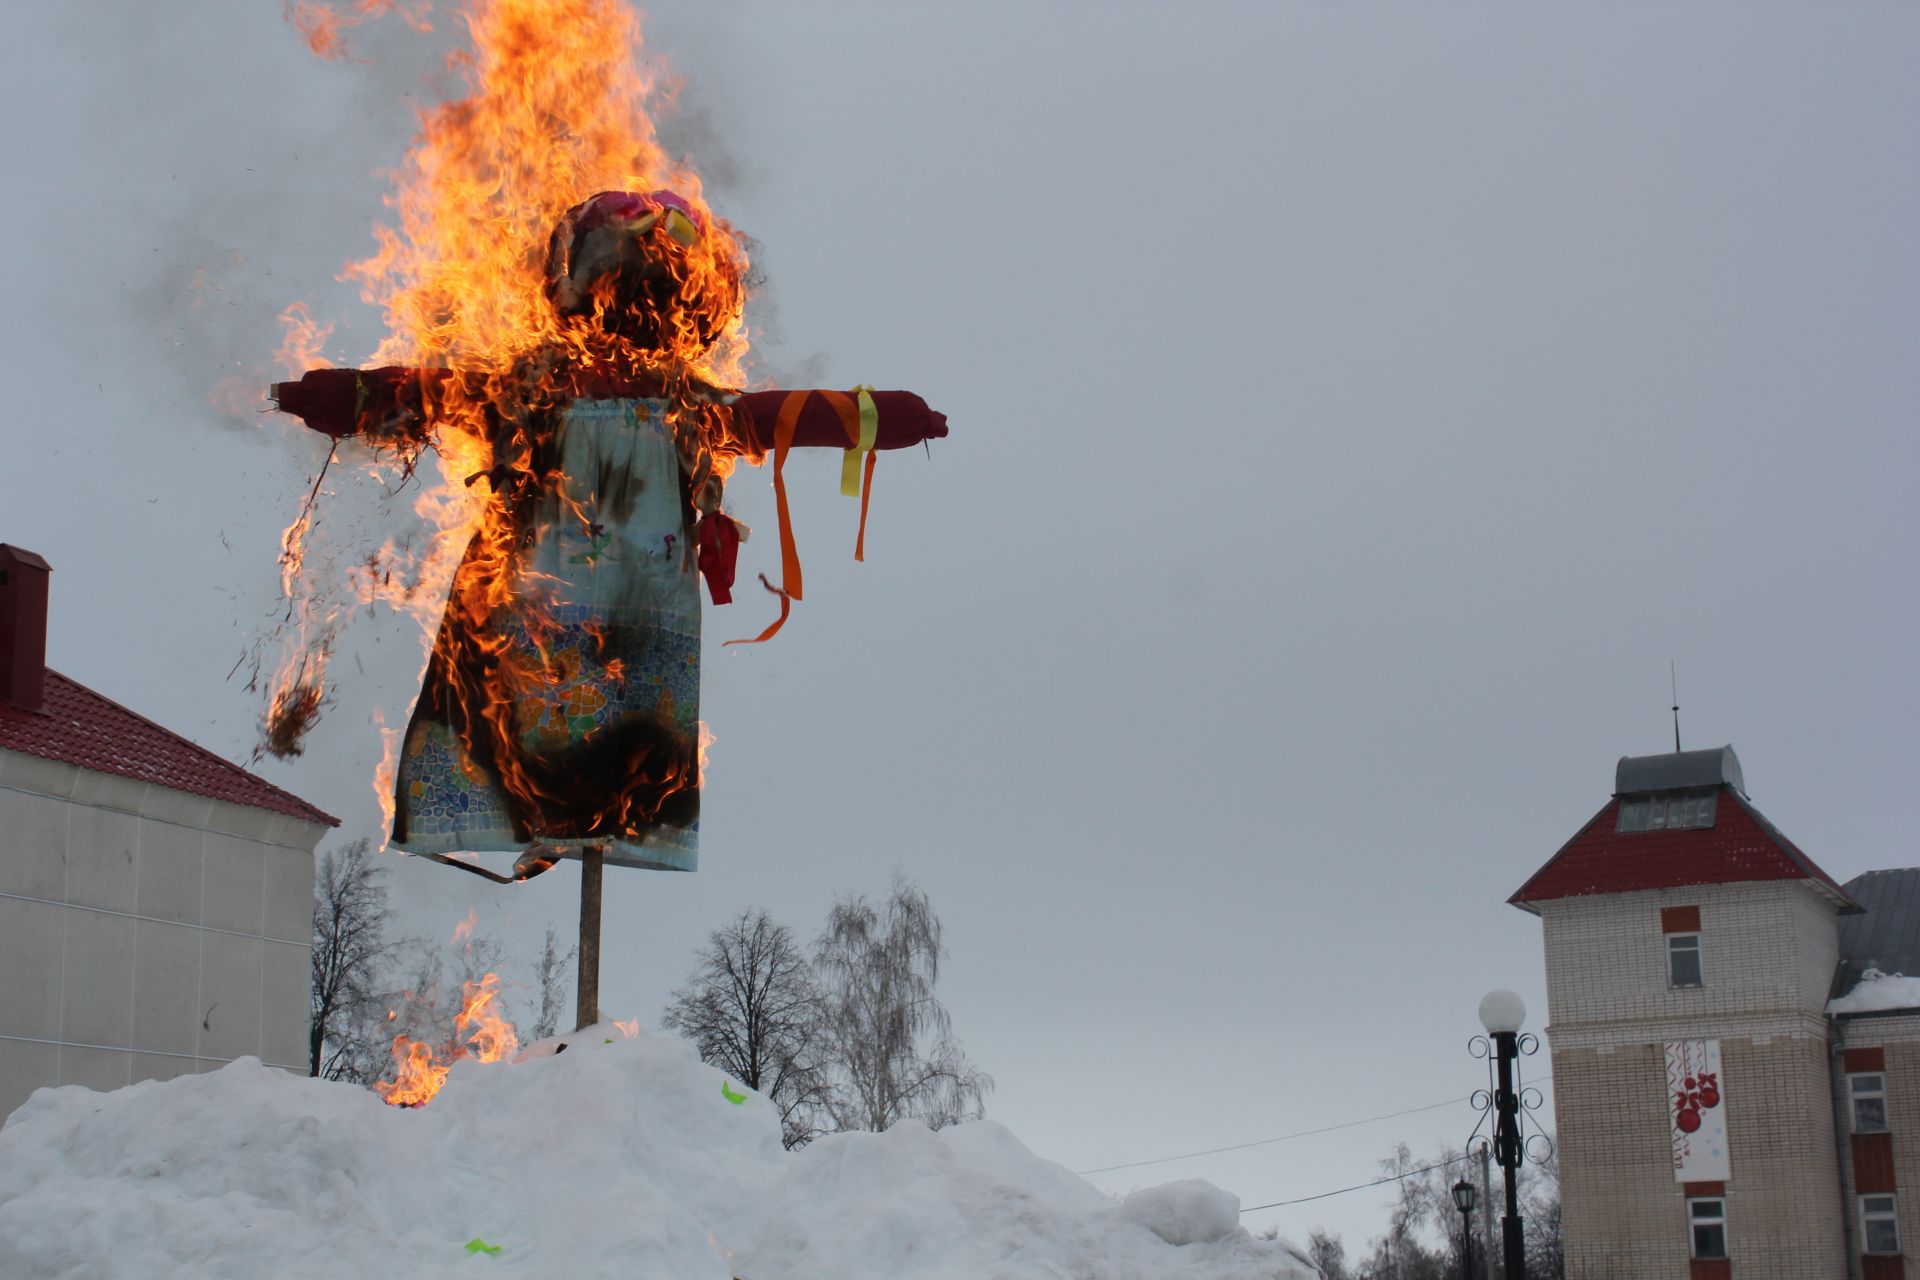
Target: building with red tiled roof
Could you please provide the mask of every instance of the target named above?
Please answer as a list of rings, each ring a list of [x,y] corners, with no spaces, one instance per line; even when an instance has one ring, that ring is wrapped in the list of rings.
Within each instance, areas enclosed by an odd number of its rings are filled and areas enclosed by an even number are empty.
[[[1920,1009],[1858,1015],[1834,999],[1875,956],[1920,954],[1920,873],[1873,873],[1841,886],[1759,812],[1748,796],[1737,755],[1727,748],[1621,759],[1612,796],[1509,900],[1542,919],[1567,1276],[1801,1279],[1820,1276],[1883,1280],[1906,1275],[1899,1242],[1920,1236]]]
[[[1739,763],[1730,746],[1714,750],[1622,760],[1615,796],[1508,900],[1536,912],[1538,903],[1571,897],[1753,881],[1804,880],[1839,906],[1858,908],[1837,884],[1754,808],[1743,792]]]
[[[277,813],[328,826],[337,826],[339,820],[216,754],[148,720],[49,667],[45,672],[42,704],[35,713],[0,701],[0,748],[213,799]]]
[[[246,1055],[301,1072],[306,1071],[314,846],[336,819],[288,792],[45,666],[49,565],[34,553],[0,543],[0,974],[0,1117],[42,1085],[79,1083],[102,1088],[205,1070]]]

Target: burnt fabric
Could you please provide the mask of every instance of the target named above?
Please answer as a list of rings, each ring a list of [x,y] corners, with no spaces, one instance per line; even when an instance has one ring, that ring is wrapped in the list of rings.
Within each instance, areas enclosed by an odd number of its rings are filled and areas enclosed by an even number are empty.
[[[698,865],[700,582],[703,573],[716,605],[730,600],[741,531],[718,507],[718,479],[698,471],[673,423],[695,400],[711,409],[730,453],[774,457],[781,546],[780,622],[802,590],[780,466],[795,445],[861,451],[870,487],[874,449],[897,449],[946,435],[946,419],[911,392],[780,391],[740,394],[706,389],[695,399],[676,398],[657,381],[564,369],[561,393],[525,423],[539,453],[482,475],[489,484],[504,485],[512,520],[512,561],[496,573],[473,563],[486,552],[477,538],[460,570],[402,747],[395,781],[393,847],[429,854],[571,851],[597,845],[615,865],[692,871]],[[329,436],[406,447],[426,444],[457,373],[392,367],[371,370],[321,369],[272,389],[279,406]],[[498,579],[508,586],[503,603],[462,608],[460,583]],[[496,448],[516,433],[504,418]]]
[[[483,635],[458,634],[471,624],[450,608],[405,738],[396,778],[394,845],[406,852],[449,853],[602,846],[616,864],[693,871],[697,861],[700,606],[695,548],[688,524],[681,460],[666,422],[668,402],[656,399],[574,400],[557,414],[552,441],[558,463],[545,490],[530,501],[519,539],[515,598],[486,619]],[[449,669],[496,652],[510,697],[511,762],[492,758],[498,740],[480,682]],[[525,791],[541,797],[536,813],[500,784],[501,768],[521,769]]]

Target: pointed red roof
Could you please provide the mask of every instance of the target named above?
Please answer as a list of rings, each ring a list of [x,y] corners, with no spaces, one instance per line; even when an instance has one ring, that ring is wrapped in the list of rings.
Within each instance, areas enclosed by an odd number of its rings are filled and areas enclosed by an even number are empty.
[[[1612,799],[1508,900],[1529,911],[1534,903],[1571,897],[1736,882],[1806,879],[1849,912],[1861,909],[1846,892],[1731,786],[1721,785],[1713,827],[1623,832],[1616,831],[1620,797]]]
[[[45,672],[44,700],[40,711],[27,713],[0,700],[0,747],[202,796],[288,815],[309,822],[337,827],[340,821],[288,792],[49,668]]]

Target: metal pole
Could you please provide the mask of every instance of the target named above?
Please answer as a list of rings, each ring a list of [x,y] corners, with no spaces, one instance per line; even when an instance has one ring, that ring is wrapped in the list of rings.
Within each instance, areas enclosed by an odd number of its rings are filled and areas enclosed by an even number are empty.
[[[1479,1151],[1482,1215],[1481,1222],[1482,1238],[1481,1271],[1484,1280],[1492,1280],[1491,1269],[1494,1255],[1492,1199],[1490,1178],[1491,1158],[1491,1146],[1483,1142]]]
[[[1495,1155],[1505,1174],[1505,1214],[1502,1221],[1505,1280],[1526,1280],[1523,1230],[1517,1199],[1518,1167],[1522,1154],[1518,1131],[1518,1099],[1513,1086],[1513,1066],[1518,1055],[1517,1032],[1506,1031],[1494,1033],[1498,1066],[1498,1087],[1495,1098],[1497,1121],[1495,1136]]]
[[[593,845],[580,851],[582,868],[577,987],[577,1031],[599,1022],[599,988],[603,866],[604,850]]]
[[[1461,1280],[1473,1280],[1472,1271],[1472,1246],[1471,1209],[1462,1209],[1462,1237]]]

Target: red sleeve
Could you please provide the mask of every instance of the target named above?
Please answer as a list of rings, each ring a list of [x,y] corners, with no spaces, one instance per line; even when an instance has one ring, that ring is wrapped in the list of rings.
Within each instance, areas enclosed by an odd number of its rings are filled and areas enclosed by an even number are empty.
[[[279,410],[302,418],[307,426],[337,439],[353,435],[418,437],[424,434],[428,404],[449,375],[448,371],[391,366],[368,370],[323,368],[309,371],[298,381],[274,384],[269,390]]]
[[[945,415],[930,408],[920,396],[906,391],[876,391],[871,394],[877,413],[876,450],[905,448],[949,434]],[[798,447],[850,448],[858,441],[851,437],[843,414],[853,412],[853,395],[838,391],[809,391],[799,413],[791,445]],[[782,407],[793,392],[776,390],[742,394],[731,403],[736,422],[754,453],[771,453],[775,445],[775,428]]]

